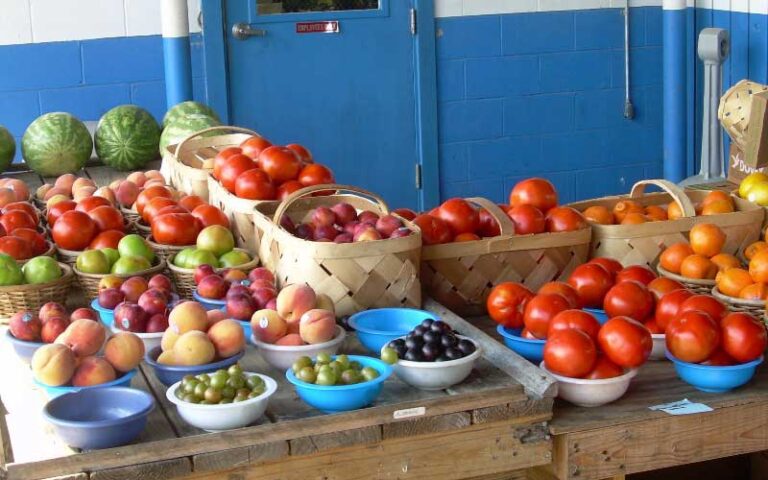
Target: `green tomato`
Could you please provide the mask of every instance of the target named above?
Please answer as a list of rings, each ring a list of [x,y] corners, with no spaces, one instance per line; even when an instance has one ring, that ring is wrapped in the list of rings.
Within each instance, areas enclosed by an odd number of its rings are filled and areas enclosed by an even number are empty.
[[[379,373],[375,368],[371,367],[364,367],[361,371],[361,373],[365,381],[371,381],[379,377]]]
[[[239,364],[234,364],[228,368],[227,373],[232,376],[238,375],[242,375],[243,371]]]
[[[309,367],[305,367],[299,371],[296,375],[299,380],[309,383],[315,383],[317,375],[313,368]],[[256,387],[252,387],[252,391],[253,389]]]
[[[327,353],[325,352],[321,352],[323,353],[318,354],[316,359],[316,363],[325,364],[329,364],[332,360],[331,356]]]
[[[348,367],[350,362],[349,359],[348,355],[344,354],[341,354],[336,357],[335,361],[339,363],[344,367]]]
[[[300,357],[293,363],[292,368],[294,374],[300,370],[305,367],[311,367],[313,364],[311,359],[307,356]]]
[[[201,382],[195,387],[194,392],[193,392],[195,396],[202,398],[205,396],[205,392],[207,391],[208,387],[205,383]]]
[[[336,384],[337,380],[336,376],[332,369],[329,368],[328,370],[322,370],[317,374],[316,383],[317,385],[332,386]]]
[[[340,381],[342,384],[349,385],[355,384],[361,382],[363,377],[358,371],[352,369],[348,369],[343,372],[340,377]]]
[[[264,380],[259,376],[255,375],[247,378],[246,383],[248,388],[252,390],[258,387],[262,387],[266,386]],[[304,368],[308,368],[314,372],[311,367],[306,367]]]
[[[212,404],[214,403],[218,403],[222,398],[221,392],[213,387],[210,387],[205,390],[204,399]]]

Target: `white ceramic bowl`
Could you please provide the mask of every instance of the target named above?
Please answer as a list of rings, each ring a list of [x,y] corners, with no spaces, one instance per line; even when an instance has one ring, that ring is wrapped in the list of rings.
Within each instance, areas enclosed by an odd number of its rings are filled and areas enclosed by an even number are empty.
[[[393,366],[396,376],[404,382],[416,388],[423,390],[440,390],[448,388],[461,382],[469,375],[476,361],[481,355],[481,349],[473,340],[463,336],[457,335],[458,339],[465,339],[471,341],[475,346],[476,350],[469,355],[459,359],[440,362],[419,362],[404,360],[400,360]]]
[[[652,360],[666,360],[666,347],[665,334],[652,334],[653,343],[653,347],[649,359]]]
[[[160,346],[162,338],[163,332],[151,333],[133,333],[141,339],[144,344],[145,352],[148,352],[155,347]],[[126,332],[125,330],[121,330],[113,325],[109,329],[114,333]]]
[[[277,391],[277,384],[272,378],[258,373],[244,372],[248,376],[259,376],[265,381],[266,391],[260,396],[240,402],[226,404],[204,405],[185,402],[177,398],[175,394],[176,389],[180,387],[181,382],[177,382],[167,389],[166,396],[169,401],[177,406],[178,413],[188,424],[210,432],[214,432],[235,429],[245,427],[253,423],[264,414],[269,402],[269,398]]]
[[[272,366],[283,372],[292,366],[297,359],[303,356],[314,358],[320,353],[327,353],[334,356],[340,348],[346,337],[346,332],[341,326],[336,325],[336,334],[332,340],[322,343],[297,346],[283,346],[261,342],[252,335],[251,340],[264,360]]]
[[[631,380],[637,373],[638,369],[631,369],[621,376],[605,379],[593,380],[565,377],[557,375],[546,369],[544,362],[541,362],[540,367],[550,373],[558,382],[558,396],[563,399],[578,406],[587,407],[596,407],[610,403],[622,397],[627,390]]]

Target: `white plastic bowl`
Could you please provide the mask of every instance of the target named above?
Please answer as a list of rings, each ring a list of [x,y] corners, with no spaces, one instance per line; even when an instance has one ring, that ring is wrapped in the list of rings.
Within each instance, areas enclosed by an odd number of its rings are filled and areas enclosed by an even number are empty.
[[[638,369],[631,369],[621,376],[605,379],[593,380],[565,377],[555,374],[548,370],[543,361],[540,365],[540,367],[551,374],[558,382],[558,396],[563,399],[578,406],[587,407],[595,407],[604,405],[612,402],[622,397],[629,387],[631,380],[637,373]]]
[[[666,360],[666,345],[665,334],[652,334],[653,345],[649,360]]]
[[[314,358],[320,353],[327,353],[334,356],[339,350],[346,337],[346,332],[341,326],[336,325],[336,334],[332,340],[322,343],[297,346],[283,346],[261,342],[252,335],[251,340],[264,360],[272,366],[281,371],[287,370],[299,358],[303,356]]]
[[[175,392],[182,382],[177,382],[167,389],[166,396],[171,403],[175,404],[180,415],[186,422],[193,426],[211,432],[223,431],[245,427],[253,423],[263,415],[269,403],[269,399],[277,389],[277,384],[272,378],[258,373],[244,372],[247,377],[258,376],[264,380],[266,387],[265,392],[260,396],[240,402],[226,404],[204,405],[185,402],[176,397]]]
[[[160,346],[163,334],[163,332],[151,333],[137,333],[133,332],[136,336],[140,338],[144,344],[145,352],[148,352],[155,347]],[[113,333],[127,332],[124,330],[122,330],[113,325],[109,327]]]
[[[442,390],[462,382],[470,373],[476,361],[481,356],[481,348],[471,339],[457,334],[458,339],[465,339],[471,341],[475,346],[476,350],[469,355],[459,359],[440,362],[419,362],[404,360],[400,360],[393,366],[396,376],[409,385],[422,390]]]

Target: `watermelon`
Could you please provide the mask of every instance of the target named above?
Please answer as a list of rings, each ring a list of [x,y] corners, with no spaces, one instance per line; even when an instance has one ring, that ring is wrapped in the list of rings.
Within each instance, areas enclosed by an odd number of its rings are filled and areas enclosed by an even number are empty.
[[[11,164],[15,155],[16,147],[14,138],[6,128],[0,125],[0,172],[5,171]]]
[[[211,127],[220,125],[219,121],[206,115],[194,114],[190,114],[175,120],[175,121],[164,128],[160,138],[160,151],[165,153],[167,145],[174,145],[198,131]],[[217,132],[210,132],[201,136],[215,136]]]
[[[163,127],[165,127],[182,117],[192,114],[197,114],[209,116],[217,121],[221,121],[219,117],[213,109],[204,104],[193,101],[186,101],[177,104],[167,111],[163,119]]]
[[[161,130],[156,120],[146,109],[133,105],[121,105],[110,110],[102,116],[97,126],[94,137],[96,153],[103,163],[116,169],[124,171],[141,169],[149,162],[157,158]]]
[[[57,176],[67,173],[73,173],[81,169],[90,157],[93,150],[93,142],[90,134],[84,123],[70,114],[61,112],[46,113],[38,118],[26,129],[22,139],[22,154],[27,165],[34,171],[43,176]]]

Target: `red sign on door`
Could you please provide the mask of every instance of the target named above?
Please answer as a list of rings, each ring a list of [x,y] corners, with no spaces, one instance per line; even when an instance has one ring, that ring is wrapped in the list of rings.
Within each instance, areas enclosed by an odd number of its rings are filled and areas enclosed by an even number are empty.
[[[319,21],[317,22],[296,22],[296,34],[317,33],[339,33],[339,21]]]

